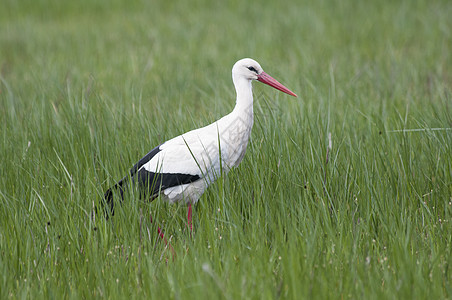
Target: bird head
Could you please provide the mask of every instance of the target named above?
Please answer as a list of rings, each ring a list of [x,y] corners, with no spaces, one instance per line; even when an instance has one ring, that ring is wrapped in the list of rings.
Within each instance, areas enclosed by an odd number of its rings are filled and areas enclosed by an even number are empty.
[[[272,87],[290,95],[297,97],[297,95],[291,91],[268,74],[264,72],[262,68],[258,62],[252,59],[248,58],[244,58],[236,62],[233,67],[232,72],[233,76],[243,77],[249,80],[257,80]]]

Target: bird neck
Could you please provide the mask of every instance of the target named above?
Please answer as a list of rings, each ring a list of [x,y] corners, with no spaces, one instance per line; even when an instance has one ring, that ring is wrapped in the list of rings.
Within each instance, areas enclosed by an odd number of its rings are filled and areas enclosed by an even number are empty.
[[[237,96],[234,111],[239,112],[249,112],[253,113],[253,100],[252,87],[251,80],[246,79],[242,76],[233,76],[233,80],[236,91]]]

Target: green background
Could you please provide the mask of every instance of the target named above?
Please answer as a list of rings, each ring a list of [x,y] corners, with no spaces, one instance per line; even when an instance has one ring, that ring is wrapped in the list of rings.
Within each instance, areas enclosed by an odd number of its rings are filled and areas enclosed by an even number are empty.
[[[452,36],[452,1],[118,1],[51,1],[3,1],[0,10],[0,149],[1,153],[0,202],[0,299],[66,298],[239,299],[305,298],[400,299],[424,298],[438,299],[451,298],[452,186]],[[243,164],[212,185],[194,208],[194,236],[186,230],[186,207],[155,201],[149,204],[132,193],[110,221],[90,215],[108,187],[124,175],[135,162],[156,145],[184,132],[210,123],[233,110],[235,96],[230,71],[236,60],[246,57],[257,59],[265,70],[300,96],[296,99],[254,82],[255,125]],[[161,226],[176,252],[174,257],[157,235],[157,224]]]

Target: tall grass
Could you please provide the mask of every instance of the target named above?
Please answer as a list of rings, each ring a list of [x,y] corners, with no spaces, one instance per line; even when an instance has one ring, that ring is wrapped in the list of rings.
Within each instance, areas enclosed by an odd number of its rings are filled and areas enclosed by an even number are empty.
[[[2,171],[0,178],[0,298],[201,298],[429,298],[451,298],[452,198],[451,18],[452,6],[448,1],[379,1],[374,3],[349,1],[229,2],[155,2],[89,1],[69,2],[43,1],[7,1],[0,13],[0,103]],[[256,58],[265,70],[300,95],[296,100],[255,82],[255,126],[243,164],[210,187],[194,209],[194,236],[187,231],[185,206],[155,201],[148,204],[132,194],[111,220],[90,216],[106,188],[123,176],[134,163],[150,149],[169,138],[213,121],[232,110],[235,98],[230,71],[234,61],[244,57]],[[175,257],[157,235],[157,225],[162,227],[175,250]]]

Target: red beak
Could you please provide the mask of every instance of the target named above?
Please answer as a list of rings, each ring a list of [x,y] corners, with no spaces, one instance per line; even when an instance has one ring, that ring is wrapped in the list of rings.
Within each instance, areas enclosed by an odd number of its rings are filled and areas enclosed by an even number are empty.
[[[292,96],[296,97],[298,96],[283,85],[266,73],[264,72],[262,72],[262,73],[258,75],[258,79],[257,80],[270,86],[279,90]]]

